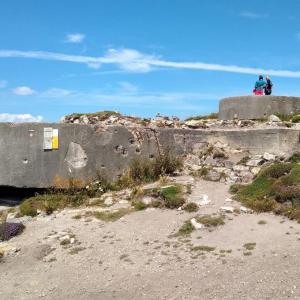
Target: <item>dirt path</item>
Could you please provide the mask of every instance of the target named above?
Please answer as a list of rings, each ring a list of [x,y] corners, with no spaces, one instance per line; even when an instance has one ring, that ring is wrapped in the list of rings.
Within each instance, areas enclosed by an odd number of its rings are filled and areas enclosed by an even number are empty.
[[[191,299],[300,299],[300,261],[299,257],[300,241],[300,224],[269,214],[226,214],[225,225],[212,229],[201,229],[193,232],[190,237],[181,238],[172,236],[186,220],[191,218],[196,214],[174,210],[149,209],[129,214],[117,221],[107,223],[90,217],[77,219],[72,218],[81,210],[65,210],[53,216],[41,217],[27,223],[25,232],[8,243],[22,249],[14,255],[6,257],[5,262],[0,264],[0,299]],[[190,199],[196,200],[206,193],[211,203],[200,208],[198,214],[209,214],[218,213],[220,206],[229,206],[240,207],[239,203],[224,201],[229,197],[227,185],[199,180],[195,185]],[[68,233],[75,241],[70,245],[62,245],[57,238]],[[204,251],[203,246],[216,248],[212,251]],[[249,244],[252,250],[245,249],[244,244]]]

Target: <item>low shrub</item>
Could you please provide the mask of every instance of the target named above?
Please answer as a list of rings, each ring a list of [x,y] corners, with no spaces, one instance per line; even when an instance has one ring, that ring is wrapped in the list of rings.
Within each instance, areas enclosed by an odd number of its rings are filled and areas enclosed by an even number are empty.
[[[0,240],[5,241],[10,239],[13,237],[22,233],[25,227],[22,223],[15,223],[9,222],[5,222],[1,224],[0,225]]]
[[[289,173],[293,167],[293,165],[288,163],[275,163],[261,171],[261,176],[265,176],[270,178],[274,178],[276,179],[281,177]]]
[[[143,210],[147,208],[147,206],[144,202],[140,200],[137,200],[133,202],[133,205],[136,210]]]
[[[177,170],[181,169],[183,165],[182,158],[173,156],[169,150],[162,151],[164,152],[152,160],[140,157],[136,157],[130,162],[128,170],[124,174],[120,179],[117,184],[123,187],[128,186],[132,186],[143,183],[148,182],[154,181],[164,177],[166,175],[172,175]]]
[[[238,184],[234,184],[230,186],[229,191],[231,194],[235,194],[244,187],[244,185]]]
[[[292,163],[299,163],[300,161],[300,152],[296,152],[291,156],[289,157],[288,161]]]
[[[294,115],[291,119],[292,122],[295,123],[299,123],[300,121],[300,115],[298,114],[299,115]]]
[[[194,231],[194,228],[190,221],[186,221],[179,229],[177,235],[180,236],[186,236],[190,234]]]
[[[199,210],[199,206],[195,203],[193,202],[189,202],[191,203],[187,203],[184,207],[183,209],[186,211],[191,213],[192,212],[197,212]]]
[[[268,212],[272,211],[277,214],[285,215],[291,219],[297,219],[300,223],[300,165],[295,163],[298,159],[298,153],[295,153],[289,160],[293,162],[287,163],[275,163],[261,170],[261,171],[253,182],[248,185],[236,187],[235,185],[230,188],[236,193],[235,198],[240,201],[245,205],[257,212]]]
[[[171,186],[164,188],[161,189],[160,194],[162,197],[164,201],[165,207],[172,209],[181,207],[185,202],[185,200],[182,193],[182,187],[179,185],[173,185],[175,186]]]
[[[208,227],[215,227],[220,225],[224,225],[225,224],[224,220],[224,216],[218,215],[220,216],[204,215],[202,216],[200,216],[196,217],[197,222],[198,222]]]
[[[203,120],[214,119],[218,119],[218,113],[213,113],[206,115],[202,115],[190,117],[186,119],[185,120],[185,121],[196,120]]]

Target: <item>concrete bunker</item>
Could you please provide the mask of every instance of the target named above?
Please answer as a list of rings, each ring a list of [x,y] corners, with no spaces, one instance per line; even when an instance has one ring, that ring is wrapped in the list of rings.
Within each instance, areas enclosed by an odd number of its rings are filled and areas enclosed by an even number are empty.
[[[300,97],[274,96],[241,96],[237,97],[230,97],[222,99],[219,104],[219,117],[221,120],[244,119],[253,119],[251,120],[266,118],[272,114],[279,113],[284,115],[288,115],[295,112],[300,111]]]

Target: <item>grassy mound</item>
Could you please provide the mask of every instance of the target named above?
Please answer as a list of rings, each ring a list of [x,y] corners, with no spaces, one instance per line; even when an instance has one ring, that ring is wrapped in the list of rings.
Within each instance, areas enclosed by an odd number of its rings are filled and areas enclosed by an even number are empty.
[[[289,159],[293,162],[279,163],[275,163],[263,169],[251,184],[245,186],[237,185],[232,186],[230,190],[232,193],[236,194],[235,198],[252,209],[257,212],[264,212],[273,211],[276,213],[284,215],[292,219],[296,219],[300,223],[300,165],[294,162],[300,156],[294,156]]]

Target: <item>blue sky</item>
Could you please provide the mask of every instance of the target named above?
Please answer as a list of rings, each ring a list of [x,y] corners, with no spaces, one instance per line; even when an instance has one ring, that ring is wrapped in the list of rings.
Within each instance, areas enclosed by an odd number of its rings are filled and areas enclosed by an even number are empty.
[[[57,121],[63,115],[75,112],[91,112],[103,110],[113,110],[137,116],[153,116],[158,112],[169,115],[176,115],[182,118],[217,111],[219,99],[226,96],[250,94],[258,74],[270,74],[274,84],[274,95],[300,95],[300,0],[277,1],[273,0],[256,1],[224,0],[213,1],[185,0],[71,0],[2,0],[0,12],[0,121]]]

